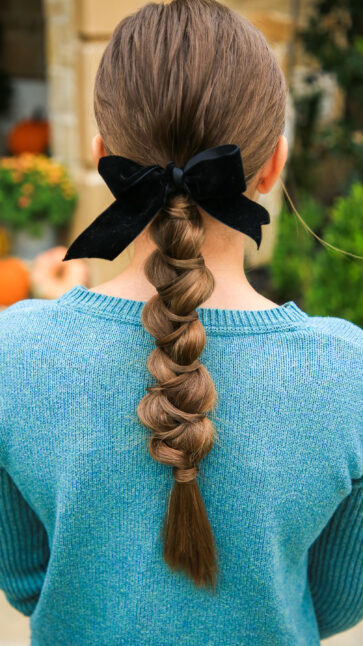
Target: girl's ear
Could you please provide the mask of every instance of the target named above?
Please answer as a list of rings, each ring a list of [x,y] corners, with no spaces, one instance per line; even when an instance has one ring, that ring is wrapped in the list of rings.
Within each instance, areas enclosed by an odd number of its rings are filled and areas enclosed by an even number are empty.
[[[107,156],[101,135],[98,133],[93,137],[91,146],[92,152],[92,157],[97,168],[99,160],[102,156]]]
[[[288,143],[285,136],[281,135],[279,139],[274,152],[268,161],[264,165],[259,174],[256,186],[256,190],[261,193],[268,193],[276,182],[282,171],[286,162],[288,151]]]

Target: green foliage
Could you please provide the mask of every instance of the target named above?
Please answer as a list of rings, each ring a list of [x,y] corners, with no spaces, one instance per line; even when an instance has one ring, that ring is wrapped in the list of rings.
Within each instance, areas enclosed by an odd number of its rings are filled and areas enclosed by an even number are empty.
[[[318,74],[308,71],[304,79],[304,93],[292,89],[296,113],[295,145],[290,156],[286,184],[306,224],[321,238],[335,247],[359,256],[363,256],[363,235],[361,228],[363,217],[363,39],[363,4],[361,0],[316,0],[307,26],[298,33],[306,52],[315,57],[322,71],[333,74],[344,95],[344,109],[340,118],[324,126],[319,121],[322,92]],[[363,261],[330,248],[317,240],[285,206],[281,213],[279,234],[271,267],[271,279],[278,296],[285,301],[294,297],[310,315],[342,317],[363,327]]]
[[[311,315],[320,315],[337,316],[348,319],[363,327],[363,265],[361,260],[340,253],[326,247],[320,247],[312,264],[312,279],[310,285],[304,294],[304,305]],[[353,183],[348,197],[341,197],[336,200],[329,214],[329,219],[322,236],[326,242],[357,255],[363,256],[363,232],[361,227],[363,220],[363,185],[359,183]]]
[[[290,154],[288,169],[289,175],[288,180],[289,184],[296,183],[295,189],[304,192],[318,190],[318,179],[316,175],[316,165],[319,163],[321,151],[315,146],[316,132],[316,124],[322,96],[320,92],[316,91],[310,95],[301,97],[294,100],[296,110],[295,127],[295,138],[294,147]]]
[[[315,239],[300,223],[295,215],[290,212],[286,204],[284,204],[279,219],[279,228],[272,260],[270,264],[270,272],[272,283],[278,299],[283,301],[291,299],[291,294],[296,294],[297,298],[301,298],[311,283],[311,267],[309,260],[314,252]],[[299,203],[300,210],[308,224],[315,232],[321,227],[324,216],[324,208],[306,193],[301,192]]]
[[[299,222],[296,217],[284,207],[280,216],[278,237],[271,265],[271,278],[278,297],[282,300],[289,300],[292,295],[311,316],[335,316],[347,319],[361,326],[363,325],[363,268],[362,261],[329,248],[318,241]],[[361,227],[363,219],[363,185],[357,182],[352,185],[348,195],[335,200],[331,208],[326,208],[307,195],[302,195],[299,211],[309,227],[326,242],[357,255],[363,256],[363,233]]]
[[[319,0],[315,6],[315,14],[311,16],[307,27],[300,32],[306,51],[313,54],[319,61],[323,70],[334,73],[340,86],[344,89],[353,93],[355,98],[362,104],[363,94],[363,39],[362,35],[363,17],[363,12],[361,0]],[[351,94],[348,101],[352,100]]]
[[[0,223],[5,225],[14,230],[26,229],[30,234],[37,237],[41,235],[44,221],[56,227],[60,227],[68,223],[74,211],[77,201],[76,192],[65,167],[61,164],[43,155],[35,155],[27,153],[17,156],[5,157],[0,160]]]
[[[315,57],[322,71],[333,74],[344,94],[344,109],[341,119],[323,128],[318,122],[321,97],[318,93],[308,91],[309,83],[313,83],[313,74],[306,74],[307,94],[303,97],[293,96],[296,109],[296,143],[290,159],[287,185],[294,198],[300,187],[308,190],[325,204],[331,204],[334,198],[346,190],[356,180],[362,181],[363,173],[363,6],[362,0],[318,0],[314,5],[314,11],[304,29],[300,30],[298,35],[306,52]],[[334,175],[330,184],[326,180],[332,170]]]

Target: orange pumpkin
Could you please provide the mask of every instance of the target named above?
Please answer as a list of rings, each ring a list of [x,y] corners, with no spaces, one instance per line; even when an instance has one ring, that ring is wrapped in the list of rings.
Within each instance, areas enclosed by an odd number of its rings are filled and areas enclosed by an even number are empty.
[[[77,284],[89,284],[90,270],[86,260],[82,259],[74,259],[70,262],[61,262],[67,250],[65,246],[60,245],[46,250],[37,255],[33,261],[31,271],[31,293],[34,298],[53,299],[57,298],[69,289]]]
[[[30,273],[28,267],[23,261],[16,257],[11,256],[6,258],[0,258],[0,306],[8,306],[29,296],[30,288]]]
[[[26,119],[18,122],[11,130],[8,137],[7,144],[9,150],[11,154],[16,155],[20,154],[24,152],[29,152],[35,154],[41,154],[45,152],[49,144],[49,125],[48,121],[42,118],[37,118],[33,117],[30,119]]]

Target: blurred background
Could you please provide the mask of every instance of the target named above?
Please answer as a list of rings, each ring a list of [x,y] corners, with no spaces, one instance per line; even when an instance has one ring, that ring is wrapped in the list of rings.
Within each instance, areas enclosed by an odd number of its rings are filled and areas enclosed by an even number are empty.
[[[69,243],[114,199],[94,167],[91,152],[91,141],[97,129],[93,111],[93,83],[99,60],[117,22],[146,2],[135,0],[1,0],[0,11],[0,310],[24,298],[56,298],[76,284],[92,287],[119,274],[131,259],[132,245],[113,262],[100,259],[79,259],[61,263]],[[286,133],[290,149],[283,179],[294,203],[307,226],[328,243],[356,255],[363,255],[363,5],[360,0],[226,0],[226,4],[240,11],[263,32],[274,50],[288,80],[289,94]],[[292,300],[311,315],[338,316],[363,326],[362,261],[325,246],[309,233],[295,214],[278,183],[271,192],[259,200],[270,212],[271,224],[263,230],[263,238],[259,251],[251,239],[246,237],[246,271],[252,285],[266,297],[280,303]],[[29,644],[29,621],[10,606],[0,591],[0,646]],[[323,642],[332,646],[356,646],[363,644],[363,622],[358,627]]]

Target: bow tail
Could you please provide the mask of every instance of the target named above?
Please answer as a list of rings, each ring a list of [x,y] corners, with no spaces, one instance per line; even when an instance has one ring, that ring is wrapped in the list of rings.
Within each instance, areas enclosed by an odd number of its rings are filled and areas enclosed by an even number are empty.
[[[133,209],[129,202],[120,198],[115,201],[92,222],[73,242],[68,249],[63,261],[79,258],[100,258],[108,260],[114,260],[134,239],[145,228],[152,218],[162,207],[162,197],[154,198],[139,213],[137,208]]]
[[[241,194],[236,196],[229,200],[216,198],[210,199],[198,199],[198,205],[209,214],[230,227],[241,232],[250,237],[257,243],[257,250],[260,246],[262,237],[261,225],[270,223],[270,216],[267,210],[263,206]]]

